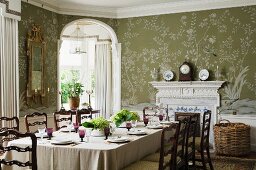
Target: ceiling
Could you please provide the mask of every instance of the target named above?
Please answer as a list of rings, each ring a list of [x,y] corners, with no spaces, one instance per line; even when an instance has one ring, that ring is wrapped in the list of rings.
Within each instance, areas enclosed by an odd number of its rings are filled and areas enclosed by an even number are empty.
[[[256,5],[256,0],[21,0],[23,1],[61,14],[79,15],[88,16],[98,17],[113,18],[125,18],[142,16],[157,15],[163,14],[184,12],[204,10],[224,8],[253,5]]]

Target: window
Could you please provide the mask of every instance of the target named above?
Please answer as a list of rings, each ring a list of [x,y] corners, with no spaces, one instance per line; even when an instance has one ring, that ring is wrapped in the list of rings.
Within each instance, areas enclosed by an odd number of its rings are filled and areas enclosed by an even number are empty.
[[[81,48],[82,46],[81,51],[85,51],[87,53],[82,53],[76,54],[72,53],[72,51],[74,47],[74,41],[69,39],[64,39],[61,45],[60,54],[60,83],[63,90],[64,86],[69,82],[79,82],[83,84],[84,86],[83,90],[85,90],[82,96],[80,96],[80,108],[84,107],[84,104],[89,102],[89,98],[87,92],[86,94],[86,90],[91,90],[95,91],[95,73],[94,69],[95,61],[95,40],[93,39],[86,39],[86,41],[80,42]],[[70,109],[68,103],[68,96],[62,96],[62,99],[63,105],[66,109]],[[91,96],[91,105],[94,109],[95,107],[95,99],[94,92]]]

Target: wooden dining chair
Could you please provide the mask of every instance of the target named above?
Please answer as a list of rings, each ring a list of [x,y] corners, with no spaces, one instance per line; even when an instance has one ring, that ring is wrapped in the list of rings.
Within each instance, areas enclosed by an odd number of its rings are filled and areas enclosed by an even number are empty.
[[[209,142],[210,129],[211,119],[211,112],[212,111],[208,110],[204,112],[203,119],[203,123],[201,133],[201,137],[196,137],[195,144],[196,151],[199,153],[199,157],[196,157],[195,161],[198,162],[200,162],[200,166],[199,164],[196,164],[196,168],[199,169],[199,168],[202,169],[207,170],[207,165],[208,163],[211,170],[213,170],[214,169],[212,163],[210,155],[210,151],[208,150],[210,149]]]
[[[195,140],[198,127],[200,130],[199,118],[200,120],[200,113],[183,113],[177,112],[179,113],[175,113],[176,117],[177,120],[181,119],[185,117],[187,117],[189,120],[189,122],[187,126],[185,142],[185,158],[186,168],[184,169],[195,169]],[[191,164],[190,165],[190,160],[193,163]]]
[[[88,118],[92,119],[91,111],[88,109],[83,108],[83,109],[79,110],[78,109],[76,114],[77,124],[78,122],[80,126],[81,124],[83,119],[88,119]]]
[[[9,130],[15,130],[19,131],[19,121],[18,117],[0,117],[1,123],[0,133],[1,132],[3,132]],[[13,135],[7,135],[9,136],[4,136],[0,138],[0,145],[2,146],[7,145],[9,141],[11,141],[15,139],[17,139],[17,137]],[[0,152],[0,155],[4,154],[2,153],[4,152]]]
[[[8,146],[0,146],[0,151],[5,152],[13,151],[20,152],[24,153],[24,157],[27,157],[25,152],[29,152],[32,155],[27,158],[31,158],[31,160],[27,160],[26,162],[22,162],[18,160],[11,160],[7,159],[4,157],[0,157],[0,167],[2,167],[2,165],[11,166],[15,165],[21,167],[28,167],[26,166],[32,167],[32,170],[37,170],[37,149],[36,151],[37,145],[37,139],[34,133],[22,133],[15,130],[6,130],[8,131],[0,132],[0,137],[6,137],[10,135],[16,136],[16,138],[29,137],[30,137],[32,142],[32,146],[31,147],[27,147],[27,145],[25,148],[17,146],[12,146],[14,145]]]
[[[19,131],[19,118],[15,116],[13,117],[0,117],[1,125],[0,132],[12,129],[15,130]]]
[[[71,115],[73,114],[71,110],[66,111],[65,109],[60,109],[62,110],[53,113],[55,128],[56,131],[62,128],[67,127],[67,125],[71,120],[72,122],[72,118]]]
[[[45,126],[46,129],[47,127],[47,114],[45,113],[33,112],[35,113],[25,115],[25,121],[26,131],[29,132],[37,132],[37,126]]]

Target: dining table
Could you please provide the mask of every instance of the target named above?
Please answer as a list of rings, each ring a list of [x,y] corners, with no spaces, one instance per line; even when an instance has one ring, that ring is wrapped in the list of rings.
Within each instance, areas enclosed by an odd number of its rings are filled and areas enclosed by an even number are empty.
[[[136,128],[131,128],[129,134],[127,128],[116,128],[106,141],[105,136],[87,136],[82,143],[78,133],[60,130],[53,133],[53,137],[51,139],[45,138],[42,139],[38,138],[37,145],[37,164],[39,170],[118,170],[122,169],[130,164],[139,160],[146,156],[159,150],[162,128],[146,128],[142,122],[139,122]],[[4,154],[6,159],[15,159],[23,161],[30,158],[30,154],[21,153],[8,152]],[[9,146],[18,146],[22,147],[31,146],[31,138],[21,138],[9,142]],[[4,166],[3,169],[21,169],[16,166]],[[55,143],[61,139],[71,141],[70,143]],[[119,142],[118,138],[123,138],[127,140]],[[146,132],[142,134],[134,133],[131,132]],[[79,128],[83,130],[83,127]]]

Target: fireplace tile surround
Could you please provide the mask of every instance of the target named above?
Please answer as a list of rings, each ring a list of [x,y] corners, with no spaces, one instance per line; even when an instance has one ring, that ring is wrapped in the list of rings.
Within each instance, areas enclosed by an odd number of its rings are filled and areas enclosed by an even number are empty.
[[[218,92],[224,82],[225,81],[172,81],[168,82],[164,81],[154,81],[149,83],[155,88],[159,91],[156,94],[156,104],[160,104],[164,106],[162,107],[168,108],[168,112],[169,116],[174,117],[174,112],[185,112],[190,113],[188,112],[200,113],[200,119],[202,123],[203,114],[205,110],[211,110],[212,114],[210,134],[210,144],[214,146],[213,126],[217,121],[217,109],[220,105],[220,96]]]

